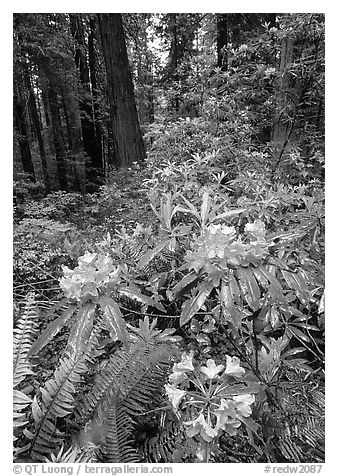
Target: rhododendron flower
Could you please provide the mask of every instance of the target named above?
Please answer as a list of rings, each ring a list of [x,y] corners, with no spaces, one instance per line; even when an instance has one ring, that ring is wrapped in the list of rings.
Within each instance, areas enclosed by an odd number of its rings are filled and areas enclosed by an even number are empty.
[[[165,387],[166,394],[167,394],[169,399],[173,406],[174,410],[178,410],[178,407],[181,400],[186,394],[186,391],[181,390],[169,384],[166,384]]]
[[[214,411],[214,413],[217,417],[217,422],[216,426],[223,429],[223,425],[228,422],[236,419],[235,402],[231,399],[225,399],[221,398],[221,402],[219,407]]]
[[[252,223],[248,223],[245,228],[245,232],[250,241],[244,244],[241,239],[241,235],[237,235],[236,230],[233,226],[228,226],[224,224],[212,224],[204,228],[200,236],[195,239],[192,251],[188,251],[186,255],[186,260],[190,265],[190,269],[194,269],[197,273],[203,267],[209,274],[217,270],[217,267],[226,268],[229,264],[233,266],[241,266],[265,258],[268,254],[265,238],[265,224],[260,220],[256,220]]]
[[[184,424],[188,427],[186,431],[189,437],[193,437],[199,433],[206,442],[211,442],[213,438],[217,436],[218,432],[216,429],[212,428],[211,424],[207,423],[202,412],[195,420],[184,422]]]
[[[244,372],[245,374],[245,369],[241,367],[240,366],[240,362],[239,358],[235,356],[233,357],[226,355],[226,368],[224,372],[224,374],[231,375],[235,377],[240,377]]]
[[[255,399],[254,395],[250,394],[242,394],[244,395],[233,396],[233,399],[235,403],[236,409],[236,411],[242,415],[243,417],[247,417],[251,415],[252,411],[251,407],[250,406],[253,402],[254,404]]]
[[[188,379],[188,376],[183,372],[175,371],[177,372],[173,372],[169,377],[169,381],[174,385],[178,385]]]
[[[224,235],[230,235],[234,236],[236,235],[236,231],[234,227],[233,226],[229,227],[229,226],[223,224],[219,224],[215,225],[216,224],[212,224],[207,227],[207,232],[214,235],[214,234],[219,233],[223,234]]]
[[[251,235],[255,240],[260,241],[265,240],[265,235],[266,231],[265,229],[265,225],[260,219],[256,220],[252,223],[247,223],[245,227],[245,231],[249,236]]]
[[[173,367],[174,372],[178,371],[182,372],[183,371],[193,371],[194,367],[192,362],[193,358],[193,351],[192,351],[188,354],[184,352],[181,357],[181,361],[179,363],[175,363]]]
[[[241,423],[240,421],[236,420],[224,424],[223,428],[222,429],[231,436],[235,436],[237,432],[237,429],[240,427]]]
[[[109,283],[117,284],[120,280],[120,269],[114,265],[112,259],[108,256],[102,255],[95,253],[91,253],[87,251],[83,256],[79,257],[78,262],[78,266],[72,270],[66,266],[62,267],[64,275],[60,280],[60,286],[67,297],[80,301],[85,295],[98,296],[100,287]]]
[[[214,412],[217,418],[216,427],[217,430],[221,429],[227,432],[230,436],[234,436],[236,434],[237,428],[242,424],[237,418],[235,403],[233,400],[229,400],[221,399],[221,403],[218,409],[217,408]]]
[[[78,258],[78,263],[80,267],[83,267],[87,265],[91,265],[94,262],[97,257],[97,253],[91,253],[87,251],[86,251],[84,255]]]
[[[200,368],[201,372],[205,374],[209,379],[213,379],[214,378],[224,369],[224,365],[218,365],[217,367],[213,359],[208,359],[207,362],[206,366],[204,366]]]

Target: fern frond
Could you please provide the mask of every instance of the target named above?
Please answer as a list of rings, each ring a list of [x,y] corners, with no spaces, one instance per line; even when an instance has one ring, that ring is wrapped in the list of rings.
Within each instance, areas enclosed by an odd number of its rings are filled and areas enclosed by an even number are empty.
[[[107,362],[98,376],[91,391],[78,406],[76,415],[81,426],[91,419],[92,427],[96,428],[95,433],[96,442],[100,447],[100,459],[109,462],[137,461],[136,454],[134,438],[135,428],[135,417],[156,409],[162,406],[163,392],[163,386],[166,380],[172,356],[171,331],[167,330],[162,332],[154,328],[155,323],[150,324],[146,317],[145,320],[140,322],[140,328],[134,330],[133,341],[129,350],[122,349],[115,353]]]
[[[143,461],[150,463],[161,463],[166,462],[175,463],[180,462],[179,454],[180,450],[182,451],[184,444],[184,434],[182,431],[181,425],[176,421],[172,420],[166,424],[164,428],[161,429],[159,434],[146,439],[146,440],[141,446],[140,450]]]
[[[156,401],[157,399],[159,385],[165,373],[163,369],[170,359],[170,347],[167,345],[162,345],[157,348],[155,348],[147,342],[138,340],[135,344],[132,345],[129,351],[121,350],[115,353],[113,357],[108,361],[101,372],[97,377],[95,384],[90,394],[85,397],[82,403],[77,410],[77,414],[79,421],[83,424],[87,421],[95,414],[104,415],[112,394],[118,393],[121,399],[124,399],[126,407],[133,411],[142,411],[147,401]],[[148,382],[143,382],[145,378]],[[135,395],[134,399],[130,395]]]
[[[27,424],[26,416],[24,411],[33,400],[17,388],[26,378],[34,373],[30,362],[28,358],[28,354],[32,344],[37,327],[37,317],[34,293],[30,293],[27,297],[24,311],[21,316],[14,331],[13,344],[13,422],[14,430]],[[15,433],[13,436],[15,442],[18,439]]]
[[[70,354],[66,353],[59,363],[59,367],[55,370],[53,378],[47,381],[43,389],[41,387],[41,397],[40,401],[35,397],[32,407],[32,411],[35,424],[35,432],[26,434],[31,439],[30,456],[39,461],[44,461],[46,457],[56,451],[60,446],[63,441],[64,435],[58,430],[57,425],[58,418],[62,418],[69,414],[73,411],[75,403],[75,393],[77,385],[81,382],[83,375],[88,371],[87,362],[91,360],[92,348],[96,343],[97,339],[96,332],[93,332],[87,344],[87,349],[80,353]]]
[[[13,388],[16,388],[28,375],[32,375],[34,373],[31,368],[31,364],[27,358],[27,356],[32,345],[37,328],[37,315],[34,294],[32,293],[27,296],[27,298],[24,311],[17,324],[17,326],[14,330],[13,345]]]
[[[102,443],[98,452],[98,460],[102,462],[112,463],[139,462],[138,454],[136,450],[133,446],[135,443],[132,438],[133,426],[131,419],[124,410],[122,404],[118,403],[118,399],[115,397],[110,400],[110,407],[107,415],[106,424],[107,430]]]
[[[272,433],[276,448],[279,454],[284,460],[292,462],[323,462],[325,454],[324,394],[317,390],[312,390],[307,397],[305,393],[302,397],[303,406],[292,405],[291,401],[287,399],[289,412],[277,419],[270,416],[268,420],[274,422],[274,426],[269,424],[270,435]]]

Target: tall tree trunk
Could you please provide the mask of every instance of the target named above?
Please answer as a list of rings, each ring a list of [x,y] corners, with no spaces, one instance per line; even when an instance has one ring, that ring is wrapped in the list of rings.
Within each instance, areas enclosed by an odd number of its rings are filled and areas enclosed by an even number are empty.
[[[138,40],[136,43],[137,67],[137,76],[139,85],[137,98],[138,102],[138,108],[140,123],[141,125],[155,122],[154,121],[154,97],[152,67],[152,61],[148,46],[147,33],[147,19],[142,19],[138,31]]]
[[[51,189],[50,179],[48,173],[46,156],[44,143],[42,135],[41,126],[37,107],[35,94],[32,85],[30,75],[28,69],[24,73],[24,79],[25,83],[29,96],[29,103],[30,113],[35,131],[38,143],[41,162],[42,168],[43,177],[45,188],[47,193],[49,193]]]
[[[228,56],[227,52],[228,40],[228,14],[216,14],[217,30],[217,65],[222,71],[227,71],[228,67]]]
[[[169,56],[170,60],[170,69],[171,73],[170,75],[172,80],[178,82],[179,78],[178,71],[178,64],[179,60],[178,55],[179,57],[178,50],[178,43],[177,20],[177,16],[174,12],[169,14],[170,20],[170,28],[172,32],[172,38],[170,51]],[[180,105],[180,99],[177,93],[171,101],[171,108],[177,112],[179,111]]]
[[[293,61],[294,39],[289,36],[283,40],[280,63],[279,70],[279,74],[277,98],[277,106],[274,121],[274,127],[272,133],[272,141],[275,151],[275,164],[274,169],[278,166],[287,147],[290,141],[294,125],[294,121],[290,120],[290,115],[287,109],[290,104],[290,99],[289,95],[290,91],[290,82],[291,78],[287,70],[288,65]]]
[[[68,140],[69,150],[73,150],[73,135],[69,117],[68,108],[63,88],[61,88],[61,100],[64,117],[66,123]]]
[[[97,65],[95,49],[94,42],[97,20],[96,16],[91,16],[89,22],[88,47],[89,66],[90,74],[91,89],[93,98],[93,115],[95,131],[96,143],[100,151],[101,155],[102,168],[104,165],[102,150],[102,141],[103,129],[102,122],[100,119],[100,108],[98,95],[97,72]]]
[[[99,25],[101,34],[102,47],[104,55],[107,75],[107,82],[108,94],[110,102],[110,113],[112,126],[113,156],[114,165],[121,167],[126,167],[130,165],[135,161],[143,161],[145,158],[145,151],[139,124],[135,101],[134,90],[128,59],[121,14],[98,14]]]
[[[58,177],[61,190],[68,191],[68,183],[66,173],[66,156],[64,140],[58,99],[57,94],[54,88],[50,84],[48,90],[48,95],[51,117],[55,151]]]
[[[18,134],[18,140],[23,169],[24,172],[30,175],[30,177],[35,183],[35,176],[33,163],[31,153],[28,134],[25,114],[25,110],[20,97],[18,91],[14,91],[14,114],[15,122]]]
[[[79,103],[81,114],[81,125],[83,138],[83,142],[85,153],[90,157],[90,168],[87,172],[88,181],[95,183],[98,181],[98,174],[103,168],[101,144],[97,139],[97,135],[94,122],[92,100],[90,86],[90,81],[89,68],[86,55],[87,48],[82,20],[80,14],[70,14],[71,26],[71,31],[76,44],[75,53],[75,62],[79,71],[80,81],[82,92]]]

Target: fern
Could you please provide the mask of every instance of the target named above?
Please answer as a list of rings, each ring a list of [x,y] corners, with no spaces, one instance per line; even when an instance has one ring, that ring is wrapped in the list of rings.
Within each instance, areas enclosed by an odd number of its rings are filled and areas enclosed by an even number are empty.
[[[149,463],[160,463],[167,462],[174,463],[181,462],[181,454],[184,447],[185,438],[180,424],[176,421],[172,420],[162,427],[157,435],[147,438],[142,445],[140,449],[142,460]]]
[[[30,454],[31,458],[39,461],[45,461],[46,457],[58,450],[64,440],[64,435],[58,430],[57,425],[58,419],[63,418],[74,410],[74,398],[77,386],[80,382],[84,374],[88,371],[87,362],[91,359],[92,349],[97,343],[97,333],[100,327],[96,325],[87,343],[87,348],[81,352],[71,353],[67,350],[61,359],[58,368],[56,369],[52,378],[46,382],[45,386],[41,390],[41,400],[35,396],[32,407],[32,411],[35,424],[34,432],[26,431],[26,436],[31,440],[30,447]]]
[[[33,374],[30,363],[27,358],[30,349],[37,329],[37,322],[36,324],[37,317],[34,294],[32,293],[27,296],[24,312],[18,322],[16,329],[14,329],[13,346],[13,387],[16,388],[29,375]]]
[[[110,400],[110,407],[107,416],[107,430],[100,447],[97,453],[99,461],[111,463],[132,462],[139,462],[137,451],[133,446],[135,443],[132,438],[133,432],[133,426],[132,421],[124,410],[122,402],[118,403],[118,398],[115,397]]]
[[[293,462],[323,462],[325,453],[324,396],[322,392],[315,390],[305,399],[303,394],[300,402],[292,405],[292,399],[285,394],[285,401],[287,404],[288,412],[283,415],[269,416],[262,431],[270,434],[269,440],[275,449],[275,454],[274,458],[279,462],[282,460]]]
[[[35,304],[35,298],[33,292],[27,296],[24,311],[18,322],[16,329],[14,330],[13,345],[13,416],[14,430],[27,424],[24,411],[32,401],[30,397],[18,389],[27,377],[34,374],[31,364],[28,358],[28,354],[30,349],[36,332],[37,326],[36,320],[37,316]],[[14,435],[14,441],[17,441],[17,435]]]
[[[91,419],[91,426],[101,429],[102,433],[98,442],[100,446],[98,455],[100,459],[109,462],[122,462],[135,461],[135,450],[131,450],[135,425],[135,417],[149,411],[153,411],[161,405],[164,382],[167,376],[167,371],[172,354],[172,346],[166,342],[171,332],[166,331],[162,332],[155,330],[146,319],[140,326],[139,335],[134,336],[134,341],[129,350],[121,350],[115,353],[104,366],[91,391],[83,400],[77,408],[76,415],[81,427]]]

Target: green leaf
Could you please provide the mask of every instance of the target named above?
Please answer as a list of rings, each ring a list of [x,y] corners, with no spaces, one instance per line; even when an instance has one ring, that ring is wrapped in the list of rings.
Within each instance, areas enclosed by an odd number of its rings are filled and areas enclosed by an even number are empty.
[[[165,241],[160,242],[155,248],[148,251],[141,257],[137,266],[137,269],[140,270],[147,266],[155,257],[157,254],[161,252],[163,248],[164,248],[168,245],[169,241],[167,240],[163,240]]]
[[[241,293],[236,279],[232,272],[233,271],[229,272],[229,289],[230,289],[233,300],[235,300],[241,296]]]
[[[105,321],[107,324],[113,339],[119,339],[124,345],[128,351],[130,347],[130,342],[129,335],[126,329],[126,323],[123,317],[120,309],[117,303],[113,299],[106,295],[101,297],[100,298],[100,305],[103,310],[104,314]]]
[[[184,302],[182,306],[182,311],[180,319],[180,326],[182,326],[188,322],[196,313],[202,306],[205,302],[208,296],[213,288],[213,285],[209,283],[202,284],[198,293],[195,297]]]
[[[77,317],[76,322],[72,327],[68,340],[67,346],[69,351],[69,356],[74,357],[82,352],[87,344],[92,331],[93,326],[94,314],[96,305],[92,303],[87,303],[79,309]]]
[[[244,212],[247,209],[232,209],[234,210],[229,210],[216,216],[211,219],[210,218],[210,222],[213,222],[219,219],[230,218],[234,216]]]
[[[244,295],[248,303],[252,310],[257,311],[259,308],[259,302],[261,295],[260,290],[255,277],[251,269],[249,268],[238,268],[237,271],[239,278],[240,285],[242,289]]]
[[[184,294],[184,292],[191,289],[193,287],[189,285],[191,285],[197,280],[198,276],[195,272],[190,272],[190,273],[186,275],[176,284],[172,290],[173,298],[174,299],[176,299]]]
[[[203,195],[203,199],[202,202],[200,215],[201,217],[201,222],[203,226],[206,222],[210,208],[211,201],[208,193],[206,191]]]
[[[65,325],[68,321],[73,315],[77,308],[77,305],[72,305],[62,313],[60,317],[51,322],[45,330],[40,336],[34,343],[29,351],[28,356],[36,355],[39,351],[45,347],[60,331]]]
[[[226,309],[229,309],[234,305],[231,290],[229,285],[225,284],[225,283],[223,280],[222,282],[220,294],[220,297],[221,301],[224,305]]]
[[[285,270],[281,270],[282,274],[290,289],[294,290],[298,296],[302,299],[306,299],[308,291],[308,288],[306,283],[303,277],[298,273],[292,273]]]
[[[274,289],[278,294],[282,295],[283,290],[281,285],[274,275],[273,276],[266,268],[260,267],[262,268],[253,268],[253,272],[258,281],[262,283],[267,282],[271,284],[274,288]]]
[[[156,301],[149,297],[142,294],[137,288],[131,287],[119,287],[119,292],[124,295],[125,295],[131,299],[133,299],[147,305],[151,307],[153,307],[161,311],[162,312],[166,312],[165,308],[164,307],[161,303]]]
[[[290,336],[290,333],[295,336],[304,341],[309,342],[311,341],[309,337],[300,330],[293,326],[289,325],[286,327],[286,331]]]

